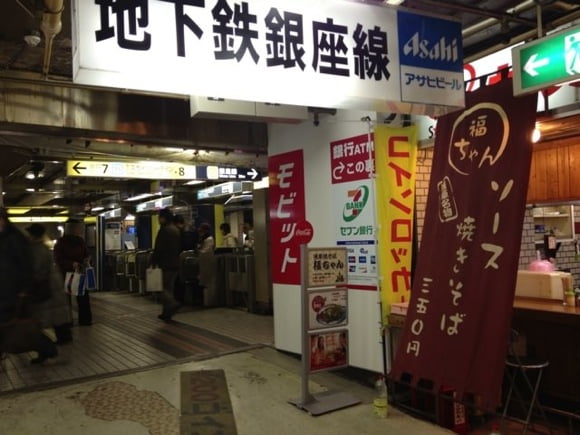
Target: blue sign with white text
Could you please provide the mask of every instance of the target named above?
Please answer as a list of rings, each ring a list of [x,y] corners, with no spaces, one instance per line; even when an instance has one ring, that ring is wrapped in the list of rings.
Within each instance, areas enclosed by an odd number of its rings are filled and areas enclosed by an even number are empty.
[[[401,65],[444,71],[459,72],[463,71],[462,35],[461,26],[459,22],[406,12],[399,10],[397,14],[399,47],[399,60]]]

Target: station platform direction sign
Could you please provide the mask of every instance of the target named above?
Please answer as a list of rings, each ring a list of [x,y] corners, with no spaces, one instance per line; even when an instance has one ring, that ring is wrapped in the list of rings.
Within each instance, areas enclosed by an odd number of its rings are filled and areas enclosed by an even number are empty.
[[[215,180],[258,181],[261,177],[261,172],[254,168],[248,168],[208,165],[190,165],[177,162],[145,161],[126,162],[120,161],[80,160],[67,160],[67,177],[89,177],[164,180]]]
[[[568,29],[523,45],[518,46],[513,48],[512,53],[514,96],[532,92],[555,85],[580,79],[580,24]]]

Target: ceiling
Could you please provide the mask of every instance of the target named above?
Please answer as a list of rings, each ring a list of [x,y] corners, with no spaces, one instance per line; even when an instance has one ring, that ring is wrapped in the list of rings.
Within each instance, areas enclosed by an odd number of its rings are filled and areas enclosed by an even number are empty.
[[[127,136],[105,135],[101,132],[97,135],[88,130],[59,131],[53,128],[31,130],[22,125],[16,126],[0,123],[0,175],[4,175],[5,205],[48,207],[58,213],[68,210],[88,210],[92,205],[102,202],[113,203],[134,192],[149,191],[149,183],[137,180],[85,179],[66,179],[63,162],[68,158],[149,159],[188,162],[208,162],[265,168],[267,146],[252,144],[254,136],[250,134],[248,140],[239,145],[217,141],[192,140],[188,143],[160,133],[155,144]],[[401,6],[417,11],[433,13],[457,19],[462,23],[464,59],[468,62],[515,43],[537,37],[538,23],[546,33],[560,26],[580,20],[580,0],[555,1],[551,0],[405,0]],[[64,0],[64,11],[62,15],[62,30],[55,37],[52,46],[46,43],[40,27],[46,0],[2,0],[0,16],[0,85],[3,79],[36,86],[72,86],[72,72],[70,0]],[[580,123],[574,118],[560,119],[545,123],[545,131],[553,138],[559,135],[580,135]],[[42,176],[29,181],[25,176],[36,168]],[[48,45],[50,49],[49,63],[44,61]],[[174,183],[167,190],[181,188]],[[200,125],[198,129],[205,132],[207,125]],[[25,37],[30,41],[38,41],[38,45],[27,43]],[[11,161],[12,165],[3,165],[2,161]],[[380,0],[366,0],[381,4]],[[217,130],[228,130],[222,126]]]

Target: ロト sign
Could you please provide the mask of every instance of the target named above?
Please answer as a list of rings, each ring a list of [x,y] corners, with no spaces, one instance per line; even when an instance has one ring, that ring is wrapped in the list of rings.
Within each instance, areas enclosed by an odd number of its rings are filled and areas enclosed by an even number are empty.
[[[512,50],[512,57],[514,77],[514,95],[529,93],[549,86],[580,79],[580,26],[576,26],[566,30],[524,45],[516,47]]]

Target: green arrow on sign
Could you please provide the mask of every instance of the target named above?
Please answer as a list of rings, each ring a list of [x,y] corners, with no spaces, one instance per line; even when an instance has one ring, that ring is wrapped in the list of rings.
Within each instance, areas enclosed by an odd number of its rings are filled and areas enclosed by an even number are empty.
[[[528,60],[524,66],[524,71],[531,77],[535,77],[539,75],[538,69],[545,66],[549,65],[550,61],[550,57],[545,57],[538,60],[538,54],[534,53]]]
[[[580,25],[564,31],[512,49],[514,77],[514,95],[530,92],[557,84],[574,80],[580,78]]]

